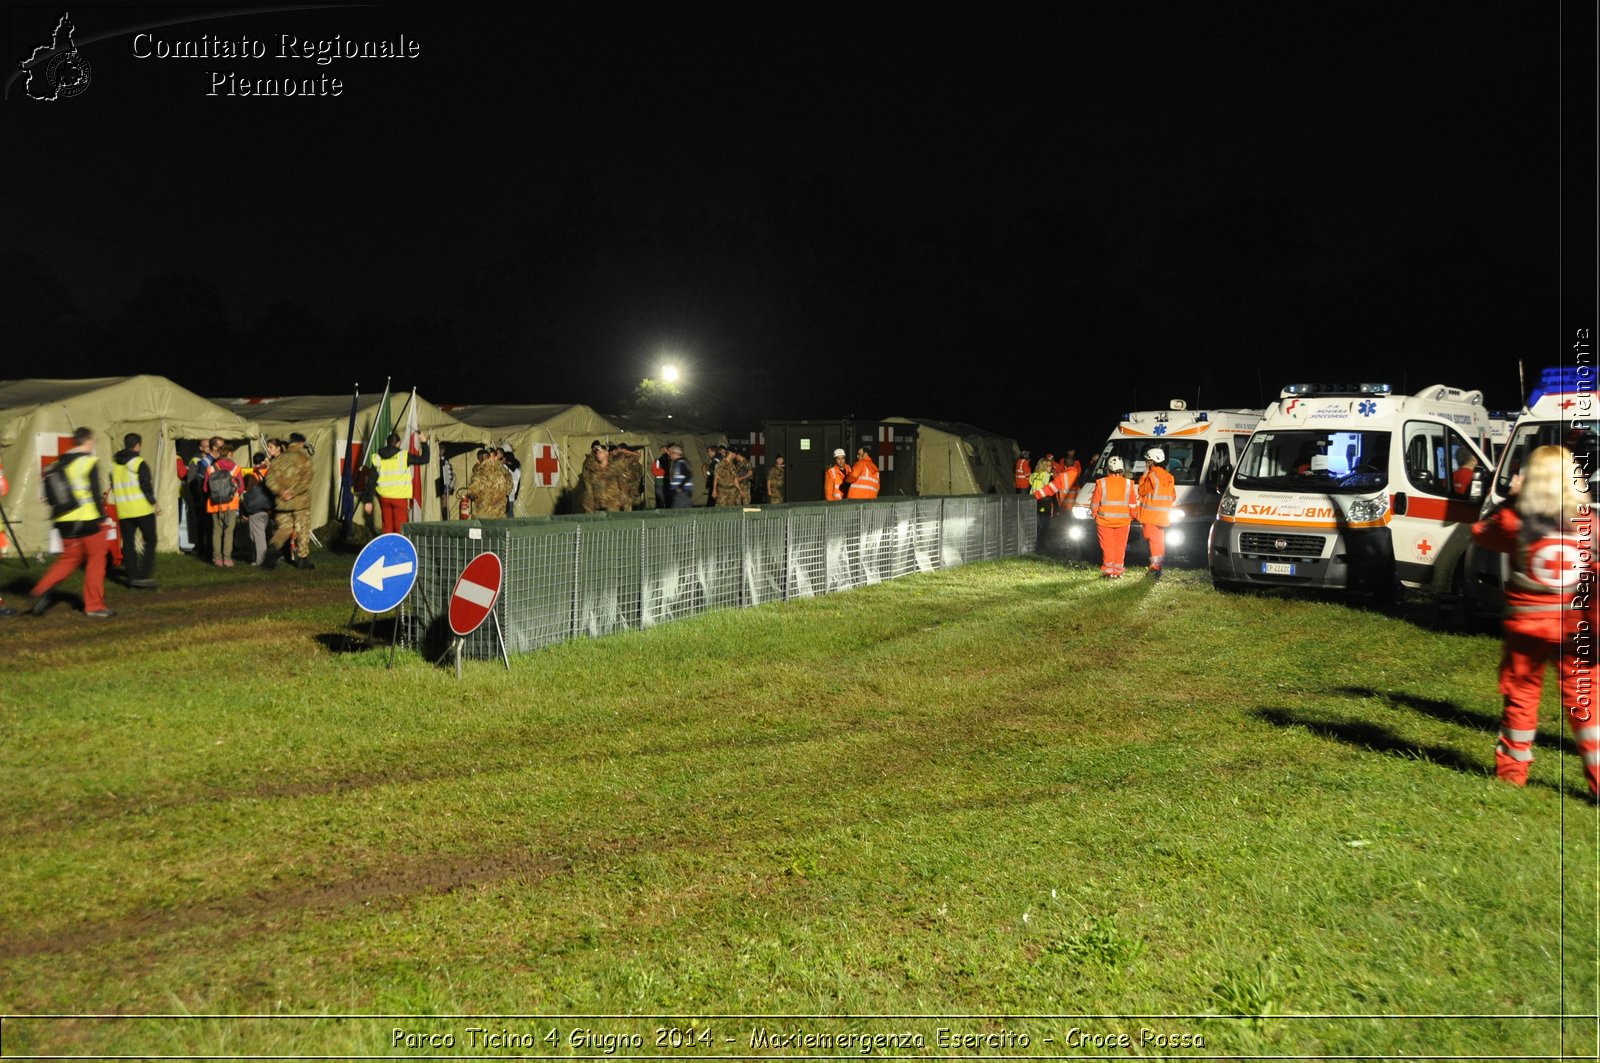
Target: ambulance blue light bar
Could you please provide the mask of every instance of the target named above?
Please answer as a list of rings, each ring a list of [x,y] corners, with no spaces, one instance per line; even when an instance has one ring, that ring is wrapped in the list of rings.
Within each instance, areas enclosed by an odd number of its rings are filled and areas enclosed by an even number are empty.
[[[1279,396],[1284,398],[1293,397],[1320,396],[1338,397],[1355,396],[1387,396],[1392,394],[1392,385],[1385,383],[1299,383],[1287,385]]]
[[[1528,398],[1528,404],[1530,408],[1546,396],[1568,394],[1584,391],[1594,391],[1596,386],[1594,369],[1590,367],[1569,367],[1548,367],[1542,370],[1539,382]]]

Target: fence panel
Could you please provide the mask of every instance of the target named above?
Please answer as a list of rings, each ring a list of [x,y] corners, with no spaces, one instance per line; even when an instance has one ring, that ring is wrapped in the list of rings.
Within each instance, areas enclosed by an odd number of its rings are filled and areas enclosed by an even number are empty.
[[[402,630],[408,643],[432,654],[449,645],[447,614],[450,593],[468,560],[492,549],[505,563],[505,582],[495,612],[511,652],[527,652],[570,638],[652,626],[714,608],[732,608],[859,587],[918,572],[1033,551],[1037,534],[1031,497],[966,496],[720,510],[661,511],[488,521],[410,522],[404,531],[419,553],[418,587],[402,608]],[[463,654],[478,658],[497,657],[500,648],[492,620],[464,641]]]

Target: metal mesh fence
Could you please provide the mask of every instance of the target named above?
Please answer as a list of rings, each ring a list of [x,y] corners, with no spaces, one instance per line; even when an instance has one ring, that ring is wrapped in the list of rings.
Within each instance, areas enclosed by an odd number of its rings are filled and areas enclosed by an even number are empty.
[[[444,651],[452,636],[446,619],[451,595],[464,565],[483,552],[495,551],[504,563],[504,584],[491,618],[464,641],[463,655],[483,659],[499,656],[496,618],[511,653],[524,653],[577,636],[593,636],[680,619],[708,609],[731,608],[847,590],[914,573],[1034,551],[1036,533],[1032,498],[993,495],[774,506],[741,510],[661,510],[551,518],[409,523],[403,533],[418,547],[418,585],[401,609],[406,642],[430,654]]]

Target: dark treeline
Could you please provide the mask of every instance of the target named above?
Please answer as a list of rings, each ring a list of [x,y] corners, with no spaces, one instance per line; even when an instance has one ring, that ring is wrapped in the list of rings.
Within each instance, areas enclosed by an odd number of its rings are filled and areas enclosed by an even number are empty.
[[[729,427],[763,418],[903,413],[977,423],[1025,440],[1085,422],[1095,436],[1117,409],[1163,405],[1174,395],[1216,406],[1270,401],[1287,377],[1392,379],[1396,386],[1446,382],[1485,388],[1492,405],[1515,405],[1515,359],[1542,360],[1541,340],[1558,340],[1556,261],[1524,261],[1468,222],[1421,234],[1363,260],[1332,254],[1303,214],[1281,195],[1242,195],[1116,228],[1080,205],[1015,211],[967,209],[901,223],[894,208],[812,176],[773,180],[754,200],[698,207],[611,202],[588,181],[573,182],[556,203],[507,224],[496,253],[467,275],[437,277],[437,299],[423,310],[351,305],[342,314],[270,291],[230,292],[212,278],[168,271],[137,280],[117,311],[91,313],[53,263],[38,255],[12,255],[0,262],[0,325],[10,357],[0,376],[92,376],[160,372],[203,394],[337,393],[388,375],[438,401],[580,402],[617,411],[669,346],[686,361],[697,406]]]

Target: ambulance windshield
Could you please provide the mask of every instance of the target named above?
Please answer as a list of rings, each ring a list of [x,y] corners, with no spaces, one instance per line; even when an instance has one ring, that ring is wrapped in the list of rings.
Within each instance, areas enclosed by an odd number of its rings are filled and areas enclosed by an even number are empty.
[[[1563,445],[1573,453],[1575,468],[1587,471],[1591,498],[1600,497],[1600,440],[1595,421],[1578,422],[1541,421],[1518,423],[1498,470],[1494,487],[1496,496],[1502,498],[1508,494],[1511,478],[1520,471],[1529,454],[1540,446]]]
[[[1178,485],[1198,484],[1208,444],[1203,441],[1188,439],[1150,438],[1115,438],[1107,442],[1088,474],[1089,481],[1105,476],[1107,459],[1114,455],[1123,458],[1125,472],[1134,477],[1142,474],[1147,467],[1146,452],[1153,447],[1159,447],[1166,452],[1166,467]]]
[[[1262,490],[1297,491],[1311,490],[1320,493],[1369,493],[1387,487],[1390,435],[1387,431],[1296,430],[1259,430],[1252,436],[1233,481],[1237,487]]]

